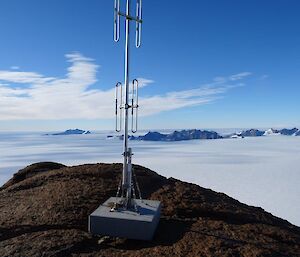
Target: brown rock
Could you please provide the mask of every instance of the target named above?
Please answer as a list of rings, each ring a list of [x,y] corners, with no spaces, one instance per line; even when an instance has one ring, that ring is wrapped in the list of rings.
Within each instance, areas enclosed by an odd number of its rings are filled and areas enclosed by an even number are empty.
[[[15,174],[13,178],[0,189],[0,256],[140,256],[281,256],[300,256],[300,228],[274,216],[260,208],[245,205],[225,195],[193,184],[182,182],[173,178],[167,179],[150,170],[140,166],[134,166],[138,181],[142,190],[143,198],[159,199],[163,204],[162,215],[154,240],[150,242],[111,238],[98,245],[99,238],[91,236],[87,231],[87,225],[88,215],[110,196],[114,196],[121,176],[121,164],[94,164],[69,167],[54,163],[37,163],[29,166]]]

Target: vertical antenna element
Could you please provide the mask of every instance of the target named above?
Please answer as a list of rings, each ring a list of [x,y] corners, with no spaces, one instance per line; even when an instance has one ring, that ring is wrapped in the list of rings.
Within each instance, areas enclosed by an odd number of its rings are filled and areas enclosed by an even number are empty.
[[[138,122],[138,86],[138,80],[136,79],[134,79],[132,83],[132,91],[131,108],[131,114],[132,118],[131,129],[132,133],[136,133],[137,132]]]
[[[115,0],[114,3],[114,41],[117,42],[119,41],[120,35],[120,14],[119,16],[120,8],[120,0]]]
[[[121,82],[118,82],[115,87],[115,123],[115,128],[116,132],[120,132],[121,131],[122,123],[122,115],[123,97],[122,86]]]
[[[137,0],[136,7],[136,48],[139,48],[141,45],[141,36],[142,20],[142,0]]]

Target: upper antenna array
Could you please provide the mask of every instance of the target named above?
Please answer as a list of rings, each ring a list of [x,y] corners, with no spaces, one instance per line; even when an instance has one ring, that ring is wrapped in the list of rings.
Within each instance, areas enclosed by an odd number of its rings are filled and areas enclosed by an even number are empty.
[[[136,40],[135,44],[138,49],[141,45],[141,38],[142,18],[142,0],[137,0],[136,5],[136,16],[134,17],[130,16],[130,12],[129,8],[130,8],[130,1],[131,0],[127,1],[126,11],[127,9],[129,12],[123,13],[120,10],[120,0],[115,0],[114,5],[114,42],[118,42],[120,38],[120,16],[122,16],[126,18],[126,19],[130,21],[131,20],[136,22]]]

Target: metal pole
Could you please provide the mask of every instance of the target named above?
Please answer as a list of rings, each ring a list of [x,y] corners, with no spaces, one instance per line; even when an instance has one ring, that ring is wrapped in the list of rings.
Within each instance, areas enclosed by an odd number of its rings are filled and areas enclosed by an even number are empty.
[[[128,168],[128,159],[130,154],[128,150],[128,125],[129,93],[129,62],[130,40],[130,21],[127,17],[131,16],[130,15],[130,1],[132,0],[127,0],[126,5],[126,20],[125,31],[126,29],[125,36],[125,83],[124,81],[125,87],[125,98],[124,115],[125,123],[124,121],[124,126],[123,153],[124,157],[123,170],[123,176],[122,183],[123,191],[126,195],[126,202],[127,208],[131,203],[131,177],[129,173],[130,171]]]
[[[130,85],[129,81],[130,79],[129,75],[130,53],[130,21],[136,22],[136,47],[138,48],[141,44],[141,35],[142,13],[142,0],[137,0],[136,11],[136,18],[130,15],[131,0],[126,0],[126,12],[122,13],[120,10],[120,0],[115,0],[114,5],[114,40],[118,43],[120,32],[120,16],[125,17],[125,46],[124,83],[125,87],[124,96],[125,100],[123,104],[122,89],[122,84],[118,82],[116,86],[115,114],[116,116],[116,131],[118,132],[122,130],[122,112],[124,116],[124,124],[123,153],[123,159],[122,182],[121,184],[122,188],[123,208],[129,209],[135,206],[135,204],[132,200],[132,166],[131,161],[132,153],[131,148],[128,148],[128,125],[129,120],[128,116],[130,107],[132,109],[132,119],[134,119],[134,108],[136,112],[135,119],[135,130],[132,125],[132,132],[135,133],[137,129],[138,92],[138,81],[133,79],[133,89],[131,103],[129,97]],[[118,93],[121,93],[120,105],[118,105],[119,102],[118,97]],[[118,116],[120,113],[120,123],[118,127]]]

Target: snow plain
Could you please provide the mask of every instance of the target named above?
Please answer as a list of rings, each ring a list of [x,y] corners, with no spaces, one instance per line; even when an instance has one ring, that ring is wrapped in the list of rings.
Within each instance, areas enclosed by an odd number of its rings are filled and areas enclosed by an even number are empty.
[[[284,136],[267,136],[261,137],[237,139],[198,140],[175,142],[155,142],[129,141],[134,153],[133,162],[147,167],[167,177],[172,177],[197,184],[203,187],[210,188],[216,191],[223,192],[236,199],[247,204],[261,207],[272,214],[285,219],[296,225],[300,226],[300,137]],[[59,162],[69,165],[103,162],[121,162],[122,142],[117,139],[106,139],[107,132],[86,135],[46,136],[41,133],[0,133],[0,186],[4,183],[19,169],[37,161],[52,161]]]

